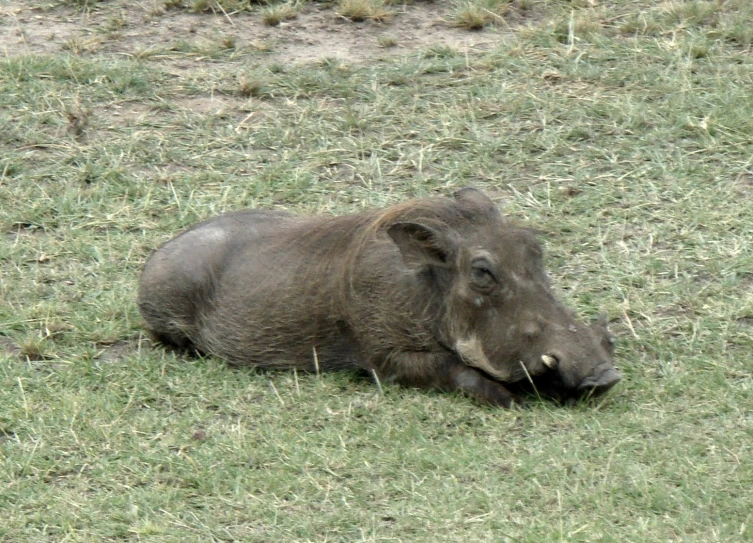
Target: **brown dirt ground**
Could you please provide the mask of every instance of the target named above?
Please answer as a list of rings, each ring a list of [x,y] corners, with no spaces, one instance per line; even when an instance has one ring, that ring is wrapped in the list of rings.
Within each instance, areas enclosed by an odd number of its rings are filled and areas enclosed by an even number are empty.
[[[390,21],[354,23],[338,15],[334,7],[320,4],[307,4],[295,19],[273,27],[263,25],[259,13],[241,12],[229,16],[223,13],[190,13],[185,9],[164,9],[161,2],[134,2],[127,0],[112,0],[85,7],[65,5],[49,6],[27,0],[3,0],[0,4],[0,47],[6,58],[24,54],[57,53],[66,50],[81,54],[99,53],[141,55],[151,50],[166,49],[180,42],[215,44],[230,38],[236,48],[248,47],[269,51],[263,58],[271,63],[303,63],[327,58],[356,63],[380,58],[405,55],[436,45],[445,45],[460,51],[485,50],[492,48],[510,34],[503,29],[490,27],[480,32],[463,30],[452,25],[447,8],[437,2],[413,4],[393,7],[395,15]],[[380,37],[389,35],[396,46],[383,48],[379,43]]]

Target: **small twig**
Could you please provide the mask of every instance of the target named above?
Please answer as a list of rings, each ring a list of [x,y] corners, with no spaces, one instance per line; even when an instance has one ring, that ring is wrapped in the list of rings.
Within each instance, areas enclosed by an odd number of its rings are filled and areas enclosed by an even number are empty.
[[[376,371],[372,368],[371,371],[372,374],[379,391],[380,395],[384,395],[384,393],[380,380]]]
[[[21,36],[21,41],[22,41],[27,53],[30,54],[29,45],[26,39],[26,34],[20,22],[14,12],[12,15],[17,28],[17,34]],[[9,56],[6,48],[3,48],[7,58]]]
[[[509,26],[504,18],[498,14],[497,14],[486,8],[482,8],[482,12],[483,11],[505,23],[508,27],[509,29]]]
[[[567,57],[571,54],[574,49],[575,45],[575,31],[574,10],[571,10],[570,16],[568,24],[568,44]]]
[[[285,407],[285,403],[281,397],[273,382],[271,380],[269,383],[271,387],[277,398],[283,407]]]
[[[26,414],[27,418],[29,415],[29,408],[26,397],[21,378],[17,376],[17,380],[18,384],[20,390],[23,403],[24,410]]]
[[[313,347],[312,347],[314,363],[315,367],[315,371],[318,377],[320,374],[320,369],[317,351],[315,346]]]
[[[182,214],[182,208],[181,203],[176,191],[172,182],[171,181],[168,183],[174,197],[177,206],[180,213],[181,212]]]
[[[244,124],[256,114],[256,112],[252,111],[237,125],[235,129],[236,133],[239,133]]]
[[[625,309],[623,307],[623,315],[630,330],[635,339],[640,339],[634,328],[631,320]]]
[[[531,384],[537,397],[540,402],[542,399],[538,391],[532,378],[524,364],[520,359],[519,363],[525,373],[527,378]]]
[[[222,6],[220,2],[217,2],[217,5],[224,15],[228,20],[230,22],[231,26],[235,27],[235,24],[227,13]]]
[[[616,451],[617,447],[614,447],[610,453],[606,466],[603,479],[602,482],[602,486],[606,486],[609,474],[610,469],[614,455]]]

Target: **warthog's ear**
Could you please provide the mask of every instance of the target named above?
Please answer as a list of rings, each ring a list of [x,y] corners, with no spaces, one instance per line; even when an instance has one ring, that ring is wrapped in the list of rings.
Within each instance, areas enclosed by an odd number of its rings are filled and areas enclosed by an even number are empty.
[[[454,192],[453,197],[458,200],[464,200],[473,202],[483,207],[491,206],[496,207],[492,200],[483,192],[473,187],[465,187]]]
[[[501,214],[495,203],[484,193],[472,187],[466,187],[454,192],[453,196],[460,206],[461,209],[465,209],[474,214],[479,212],[496,217]],[[480,219],[484,220],[486,217]]]
[[[412,222],[398,222],[388,227],[387,232],[399,249],[406,265],[410,268],[418,268],[426,265],[447,266],[452,257],[452,247],[450,242],[436,230],[423,224]]]
[[[608,317],[606,312],[602,312],[591,324],[591,328],[599,337],[601,345],[610,356],[614,356],[615,348],[615,339],[608,327]]]

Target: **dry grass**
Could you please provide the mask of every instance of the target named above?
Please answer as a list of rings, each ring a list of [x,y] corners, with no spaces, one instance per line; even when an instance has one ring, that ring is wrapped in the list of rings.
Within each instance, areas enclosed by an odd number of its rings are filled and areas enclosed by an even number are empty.
[[[381,34],[377,39],[378,43],[380,47],[389,48],[398,46],[398,40],[396,36],[391,34]]]
[[[251,73],[249,74],[241,74],[238,79],[239,81],[239,91],[242,97],[263,97],[268,91],[266,80],[266,78],[257,73]]]
[[[279,4],[272,5],[262,9],[262,20],[266,26],[277,26],[282,22],[296,18],[301,8],[301,4],[297,2],[287,2]]]
[[[480,30],[488,25],[505,21],[503,16],[509,9],[510,0],[461,0],[455,5],[453,17],[454,23],[462,28],[469,30]]]
[[[355,22],[361,22],[369,20],[382,22],[390,19],[394,16],[394,12],[390,9],[386,7],[384,0],[339,0],[336,8],[338,15]]]

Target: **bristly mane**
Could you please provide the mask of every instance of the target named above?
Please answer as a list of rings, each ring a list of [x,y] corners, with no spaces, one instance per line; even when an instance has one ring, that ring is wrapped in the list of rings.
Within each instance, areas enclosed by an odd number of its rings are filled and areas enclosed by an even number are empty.
[[[339,305],[346,304],[352,292],[353,272],[364,251],[373,250],[372,244],[380,238],[389,243],[385,232],[388,227],[398,222],[418,222],[442,232],[461,232],[489,218],[488,211],[473,205],[461,204],[455,198],[440,196],[403,202],[384,209],[366,211],[352,215],[324,217],[308,217],[296,227],[289,230],[286,235],[270,240],[282,249],[296,246],[305,247],[309,252],[314,247],[316,267],[308,269],[303,267],[299,271],[304,280],[325,270],[338,279]]]

